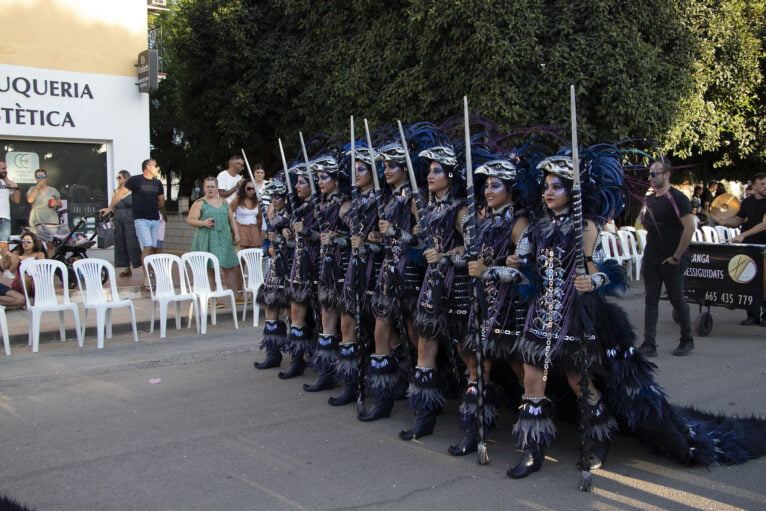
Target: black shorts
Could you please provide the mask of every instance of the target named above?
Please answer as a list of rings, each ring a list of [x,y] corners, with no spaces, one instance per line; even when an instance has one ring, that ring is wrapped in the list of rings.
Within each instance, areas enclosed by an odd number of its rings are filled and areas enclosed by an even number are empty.
[[[10,287],[4,284],[0,283],[0,296],[5,296],[11,289]]]

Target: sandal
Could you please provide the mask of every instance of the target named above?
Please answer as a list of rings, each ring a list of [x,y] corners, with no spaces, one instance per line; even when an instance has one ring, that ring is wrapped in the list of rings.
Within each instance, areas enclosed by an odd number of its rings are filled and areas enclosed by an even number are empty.
[[[119,273],[119,277],[131,277],[132,275],[132,271],[127,270]]]

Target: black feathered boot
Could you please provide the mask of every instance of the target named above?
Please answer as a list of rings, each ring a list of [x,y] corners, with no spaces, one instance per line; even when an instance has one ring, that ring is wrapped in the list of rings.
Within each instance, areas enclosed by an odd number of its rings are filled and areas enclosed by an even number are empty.
[[[616,421],[612,416],[603,400],[599,398],[593,403],[589,403],[590,425],[588,433],[589,446],[590,468],[594,470],[601,468],[606,459],[611,442],[611,439],[618,426]]]
[[[266,320],[263,332],[263,338],[259,347],[267,353],[266,359],[262,362],[254,362],[254,367],[258,369],[266,369],[280,366],[282,359],[281,349],[284,347],[287,341],[287,331],[286,324],[280,320]]]
[[[359,362],[358,356],[359,352],[357,343],[341,343],[339,347],[338,359],[335,365],[335,370],[336,378],[343,383],[343,391],[340,396],[328,398],[328,403],[333,406],[342,406],[350,403],[356,401],[358,396]]]
[[[313,384],[304,384],[303,389],[307,392],[316,392],[334,389],[335,383],[334,366],[338,356],[338,338],[337,334],[323,334],[318,336],[316,348],[310,360],[309,365],[321,374]]]
[[[464,436],[461,442],[448,448],[448,453],[454,456],[462,456],[477,451],[479,439],[478,404],[478,386],[476,381],[469,381],[462,404],[459,409],[461,426],[464,430]],[[494,428],[498,414],[498,404],[501,399],[501,390],[492,383],[485,383],[484,394],[484,409],[483,413],[485,434],[487,430]]]
[[[293,326],[290,330],[287,341],[287,349],[291,356],[291,364],[287,371],[278,373],[279,378],[284,379],[288,379],[303,375],[306,365],[304,354],[310,351],[310,341],[306,331],[306,327],[302,326]]]
[[[544,447],[549,446],[555,436],[556,431],[552,418],[553,412],[551,403],[546,397],[536,398],[524,396],[520,408],[519,420],[514,427],[514,434],[517,438],[519,447],[523,449],[522,457],[518,464],[507,471],[508,476],[515,479],[524,478],[540,469],[544,460]]]
[[[368,370],[368,389],[371,395],[376,398],[374,405],[366,414],[357,416],[358,420],[365,422],[373,421],[390,416],[394,402],[393,395],[395,391],[399,386],[399,365],[393,354],[371,354]]]
[[[437,372],[435,368],[416,367],[408,392],[409,405],[415,413],[416,419],[415,424],[408,430],[402,431],[398,434],[402,440],[408,440],[417,439],[432,434],[436,421],[437,412],[445,405],[445,398],[438,387]]]

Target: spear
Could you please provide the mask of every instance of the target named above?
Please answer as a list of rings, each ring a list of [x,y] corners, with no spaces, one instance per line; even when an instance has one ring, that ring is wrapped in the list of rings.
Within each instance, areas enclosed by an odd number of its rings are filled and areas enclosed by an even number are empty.
[[[311,192],[312,200],[316,200],[316,191],[308,155],[304,141],[303,137],[302,132],[299,132],[300,141],[305,163],[307,167],[308,179],[310,187]]]
[[[575,272],[577,276],[587,274],[585,263],[583,240],[583,224],[581,186],[579,168],[579,149],[577,136],[576,100],[575,85],[571,84],[570,89],[571,120],[572,132],[573,184],[571,194],[573,206],[573,217],[575,236]],[[584,327],[581,333],[580,349],[583,366],[578,384],[581,391],[580,405],[581,453],[579,463],[581,473],[579,489],[586,492],[590,491],[592,484],[590,453],[590,441],[588,435],[591,422],[589,404],[591,393],[589,389],[589,365],[585,343],[585,337],[589,333]],[[574,313],[583,315],[587,313],[583,303],[573,308]],[[574,299],[576,303],[590,298],[577,293]],[[586,317],[579,323],[585,325],[588,321]]]
[[[359,283],[357,280],[354,284],[355,304],[355,329],[357,344],[359,348],[359,375],[357,381],[357,411],[359,415],[366,415],[365,397],[364,393],[365,387],[364,381],[365,377],[364,348],[364,344],[361,338],[361,311]],[[350,119],[351,143],[350,157],[351,169],[352,201],[357,207],[361,206],[359,191],[356,185],[356,156],[354,119],[352,115]],[[354,276],[359,275],[358,267],[361,263],[358,249],[354,249],[351,263],[354,267]],[[361,233],[363,227],[354,232]],[[371,171],[375,173],[374,163]],[[360,220],[355,214],[355,220]],[[366,119],[365,121],[365,127],[367,127]]]
[[[411,193],[415,200],[419,219],[422,220],[424,211],[424,205],[416,179],[411,159],[409,154],[407,141],[406,139],[401,121],[397,121],[401,140],[401,143],[404,150],[406,163],[411,187]]]
[[[469,115],[467,96],[464,96],[464,127],[466,159],[466,179],[467,195],[469,199],[466,223],[468,234],[465,238],[465,244],[469,260],[475,260],[478,256],[474,240],[477,233],[477,223],[475,201],[475,193],[473,177]],[[479,440],[477,448],[477,462],[481,465],[489,463],[484,425],[484,396],[483,365],[483,352],[485,329],[480,326],[480,336],[477,343],[476,350],[477,378],[477,415]],[[473,299],[474,312],[478,313],[481,296],[478,279],[472,277]],[[481,323],[482,318],[477,318],[475,313],[474,317]]]

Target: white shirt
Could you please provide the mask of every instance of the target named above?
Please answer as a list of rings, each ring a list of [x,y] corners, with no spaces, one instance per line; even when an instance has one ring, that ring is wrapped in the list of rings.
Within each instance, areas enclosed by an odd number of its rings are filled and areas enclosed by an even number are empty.
[[[10,220],[10,195],[11,191],[7,187],[4,181],[0,181],[0,218]]]
[[[240,175],[231,176],[227,170],[224,170],[218,174],[217,179],[217,183],[218,189],[226,191],[237,185],[242,176],[238,176]],[[237,193],[235,192],[224,199],[230,204],[236,197]]]

